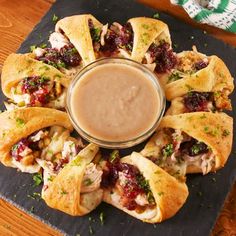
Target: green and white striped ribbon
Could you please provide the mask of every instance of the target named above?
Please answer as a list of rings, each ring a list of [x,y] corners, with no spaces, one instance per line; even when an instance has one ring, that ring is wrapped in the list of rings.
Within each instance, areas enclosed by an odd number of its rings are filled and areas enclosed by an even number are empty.
[[[211,25],[231,32],[236,33],[236,0],[171,0],[171,3],[179,5],[181,5],[189,15],[190,17],[199,22]]]

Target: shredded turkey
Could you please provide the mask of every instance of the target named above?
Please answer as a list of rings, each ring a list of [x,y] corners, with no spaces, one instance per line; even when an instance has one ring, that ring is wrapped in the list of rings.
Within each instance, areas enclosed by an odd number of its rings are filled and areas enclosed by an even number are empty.
[[[52,48],[57,48],[55,49],[59,50],[64,47],[64,46],[69,45],[69,40],[62,34],[58,32],[54,32],[50,35],[49,39],[50,45],[51,43]]]
[[[100,38],[100,42],[103,47],[105,44],[105,35],[107,34],[108,28],[108,24],[104,25],[103,25]]]
[[[77,154],[77,151],[75,143],[72,141],[66,141],[64,144],[62,152],[62,157],[64,158],[68,158],[70,162],[72,160],[76,157]]]
[[[81,193],[85,193],[92,192],[96,190],[100,187],[100,185],[102,178],[103,171],[98,169],[95,164],[91,163],[87,165],[85,171],[82,182],[81,191]]]
[[[43,56],[46,51],[45,49],[38,47],[35,49],[34,49],[33,53],[34,53],[36,57],[40,57]]]

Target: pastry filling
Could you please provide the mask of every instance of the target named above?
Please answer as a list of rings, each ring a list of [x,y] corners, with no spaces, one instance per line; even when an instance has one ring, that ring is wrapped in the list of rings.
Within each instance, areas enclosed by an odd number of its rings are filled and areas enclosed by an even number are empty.
[[[171,174],[175,176],[180,178],[186,174],[186,169],[191,166],[196,166],[202,170],[203,174],[207,174],[209,172],[214,168],[215,162],[215,157],[211,149],[204,143],[196,140],[180,130],[176,130],[165,128],[158,132],[155,141],[155,143],[157,150],[154,155],[150,155],[147,157],[156,164]]]
[[[81,148],[82,144],[75,139],[71,137],[69,131],[61,127],[57,126],[53,126],[49,128],[42,129],[32,134],[26,138],[22,139],[12,147],[10,153],[12,157],[14,163],[20,170],[24,171],[24,166],[31,166],[38,165],[43,167],[47,166],[51,173],[56,173],[62,168],[71,160],[76,156]]]
[[[71,75],[75,74],[79,69],[82,61],[80,56],[76,48],[70,42],[63,33],[57,32],[55,32],[50,35],[49,41],[51,44],[51,48],[37,48],[33,51],[36,56],[35,60],[36,59],[54,67],[58,69],[64,73]]]
[[[209,61],[207,57],[194,51],[190,51],[192,52],[187,52],[186,54],[182,54],[178,55],[177,60],[176,66],[175,67],[172,71],[168,79],[168,81],[169,83],[181,79],[186,75],[190,75],[195,73],[205,68],[209,65]]]
[[[152,193],[150,187],[149,183],[140,172],[136,166],[125,163],[120,162],[119,155],[115,152],[113,152],[110,157],[103,166],[102,186],[107,189],[110,189],[111,193],[111,197],[116,201],[118,201],[121,206],[129,210],[134,211],[139,214],[141,214],[147,211],[154,209],[156,204]]]
[[[14,103],[21,107],[28,106],[42,106],[60,108],[58,109],[65,107],[65,89],[60,83],[55,81],[51,81],[48,77],[40,76],[34,76],[30,77],[27,77],[21,80],[16,87],[17,88],[12,88],[11,92]]]
[[[175,67],[177,63],[177,59],[176,55],[171,48],[169,43],[168,43],[163,40],[158,44],[156,43],[151,44],[151,45],[148,50],[142,63],[149,64],[155,63],[155,71],[158,73],[164,73],[169,71]]]
[[[106,56],[119,55],[126,57],[130,57],[130,55],[132,51],[133,45],[133,31],[130,23],[127,23],[123,26],[116,22],[115,22],[108,28],[106,33],[104,37],[104,45],[101,46],[101,53]]]

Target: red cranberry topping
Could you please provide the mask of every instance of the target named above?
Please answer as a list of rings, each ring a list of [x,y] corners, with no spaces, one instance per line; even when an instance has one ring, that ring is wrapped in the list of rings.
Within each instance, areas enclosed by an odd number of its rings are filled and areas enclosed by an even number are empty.
[[[180,152],[186,154],[190,156],[196,156],[200,154],[207,153],[208,151],[208,147],[205,143],[201,142],[196,141],[198,140],[192,139],[191,140],[183,143],[181,143],[180,148]]]
[[[121,204],[129,210],[135,210],[138,204],[136,203],[135,198],[140,194],[144,194],[150,192],[149,186],[148,183],[140,173],[137,167],[126,163],[122,163],[119,161],[119,157],[115,156],[117,157],[111,159],[106,162],[106,167],[103,172],[102,181],[101,185],[105,188],[114,187],[116,186],[121,195]],[[125,176],[126,182],[121,184],[117,182],[119,178],[119,173],[121,173]]]
[[[30,104],[32,106],[37,105],[39,102],[42,106],[43,105],[47,104],[50,100],[50,94],[49,96],[50,91],[46,89],[42,88],[43,89],[40,89],[35,92],[31,95],[31,99]]]
[[[62,168],[68,163],[69,163],[69,160],[66,158],[62,158],[64,159],[60,159],[58,162],[54,162],[53,165],[53,170],[56,172],[60,170]]]
[[[133,43],[133,31],[130,23],[126,23],[122,28],[122,29],[117,32],[115,32],[111,27],[108,31],[105,37],[105,45],[103,46],[101,46],[101,50],[105,55],[110,56],[114,53],[117,52],[118,48],[124,48],[130,52],[132,51]]]
[[[155,71],[159,73],[163,73],[168,71],[175,67],[175,66],[177,63],[177,58],[170,47],[169,43],[165,42],[164,42],[159,45],[153,44],[151,45],[148,51],[149,52],[151,57],[156,59],[153,60],[155,61],[157,65],[156,66]]]
[[[49,78],[45,77],[35,76],[31,76],[33,77],[28,77],[23,79],[21,83],[22,83],[22,85],[21,89],[23,93],[27,93],[31,94],[38,90],[39,88],[43,88],[44,87],[48,84]]]
[[[132,51],[133,43],[133,32],[132,27],[130,23],[126,23],[119,32],[119,33],[115,39],[115,43],[117,47],[121,48],[125,47],[127,51]]]
[[[30,137],[34,135],[35,134],[33,134],[28,137],[29,138],[24,138],[22,139],[12,147],[10,153],[13,158],[17,161],[19,161],[24,157],[20,155],[26,148],[30,148],[30,149],[35,151],[39,150],[38,143],[39,142],[34,142],[30,140]]]
[[[209,63],[202,60],[203,61],[200,61],[194,64],[194,68],[197,70],[200,70],[208,66]]]
[[[208,102],[212,100],[211,95],[211,93],[205,92],[189,92],[185,97],[184,95],[184,100],[183,98],[184,104],[188,112],[206,111],[208,111]]]
[[[74,67],[79,65],[81,61],[81,58],[78,52],[75,47],[71,44],[70,45],[66,45],[60,49],[60,51],[54,48],[46,48],[45,51],[46,51],[42,56],[35,58],[38,60],[42,61],[47,64],[51,65],[58,69],[62,68],[66,68],[70,66]]]
[[[35,58],[38,60],[50,65],[54,66],[56,68],[66,67],[64,65],[64,63],[59,51],[57,49],[53,48],[46,48],[45,51],[46,51],[42,56]]]
[[[75,47],[71,44],[69,46],[65,45],[64,47],[60,49],[60,53],[63,61],[66,65],[67,66],[69,66],[74,67],[79,65],[81,61],[81,58],[78,52]]]
[[[117,44],[116,46],[115,40],[117,36],[115,32],[110,30],[109,30],[106,35],[105,38],[105,45],[101,46],[100,50],[107,56],[110,56],[117,51]]]

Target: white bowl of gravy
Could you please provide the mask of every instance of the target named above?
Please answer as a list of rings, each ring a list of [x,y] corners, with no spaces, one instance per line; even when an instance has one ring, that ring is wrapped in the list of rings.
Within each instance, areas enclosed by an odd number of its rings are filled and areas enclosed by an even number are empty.
[[[122,58],[105,58],[96,61],[83,68],[76,76],[70,85],[67,92],[67,110],[74,127],[81,136],[90,142],[95,143],[102,147],[111,148],[125,148],[133,146],[147,139],[156,129],[162,117],[165,110],[165,106],[166,102],[165,97],[157,78],[150,70],[143,65],[131,60]]]

